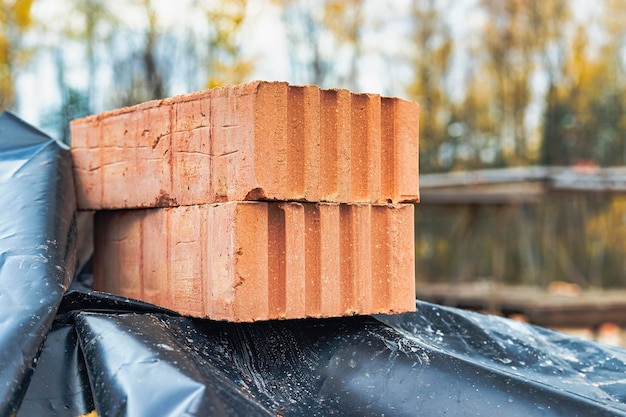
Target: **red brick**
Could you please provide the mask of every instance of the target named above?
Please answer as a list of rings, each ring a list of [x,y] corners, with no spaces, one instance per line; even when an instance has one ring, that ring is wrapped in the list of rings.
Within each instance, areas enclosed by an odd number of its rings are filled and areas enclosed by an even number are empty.
[[[384,206],[353,204],[277,202],[229,202],[217,204],[167,208],[112,211],[96,213],[96,255],[94,269],[94,288],[147,301],[191,316],[234,321],[243,321],[401,312],[414,310],[414,284],[413,205]]]
[[[419,108],[417,104],[394,98],[383,98],[374,94],[353,94],[345,90],[322,90],[314,86],[299,87],[277,82],[255,82],[156,101],[72,121],[72,144],[79,209],[112,209],[162,207],[248,200],[266,200],[322,202],[391,203],[418,201],[418,128]]]
[[[416,150],[419,145],[419,105],[413,102],[389,98],[382,98],[381,104],[382,165],[382,195],[394,195],[399,201],[408,201],[419,202],[419,193],[415,193],[419,189],[419,159]],[[403,155],[407,157],[399,157]]]

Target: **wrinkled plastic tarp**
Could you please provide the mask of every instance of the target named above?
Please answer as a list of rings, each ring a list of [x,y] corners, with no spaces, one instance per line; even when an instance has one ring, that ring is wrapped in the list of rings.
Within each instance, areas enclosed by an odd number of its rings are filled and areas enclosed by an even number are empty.
[[[21,173],[43,170],[41,174],[28,174],[40,184],[20,182],[14,164],[4,149],[0,155],[0,190],[13,189],[15,204],[6,204],[0,212],[2,230],[0,276],[1,409],[0,415],[37,416],[77,416],[96,409],[99,416],[332,416],[626,416],[626,351],[576,339],[544,329],[499,318],[418,302],[416,312],[394,316],[358,317],[318,320],[298,320],[240,324],[187,318],[151,305],[89,290],[89,268],[76,277],[66,295],[62,295],[76,258],[72,245],[73,197],[59,198],[72,190],[69,167],[60,163],[66,153],[56,143],[43,162],[37,152],[23,153]],[[29,268],[9,267],[5,259],[19,248]],[[47,240],[58,242],[52,250],[42,248]],[[0,139],[6,119],[0,118]]]
[[[105,294],[71,291],[65,297],[19,415],[53,415],[74,416],[95,407],[101,415],[158,416],[211,415],[236,416],[320,416],[333,415],[356,416],[609,416],[626,415],[626,383],[624,378],[626,352],[513,321],[417,302],[417,313],[390,316],[236,324],[186,318],[159,312],[156,308]]]
[[[52,322],[59,303],[74,274],[76,250],[73,238],[76,234],[74,229],[75,195],[71,172],[71,161],[69,151],[54,140],[23,122],[11,114],[6,112],[0,115],[0,376],[0,415],[9,415],[18,405],[32,373],[39,349]]]

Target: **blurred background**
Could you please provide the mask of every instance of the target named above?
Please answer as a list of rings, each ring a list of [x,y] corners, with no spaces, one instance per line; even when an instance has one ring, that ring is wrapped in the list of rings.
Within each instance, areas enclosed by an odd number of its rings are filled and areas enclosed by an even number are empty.
[[[614,344],[622,343],[621,327],[626,321],[626,257],[626,175],[619,167],[626,165],[626,0],[247,0],[0,0],[0,110],[8,109],[57,138],[69,142],[69,119],[158,98],[257,79],[275,80],[399,96],[421,103],[420,164],[423,198],[416,210],[416,260],[418,296],[424,299],[507,315],[558,328],[571,327],[597,339],[608,326]],[[587,187],[554,187],[558,178]]]

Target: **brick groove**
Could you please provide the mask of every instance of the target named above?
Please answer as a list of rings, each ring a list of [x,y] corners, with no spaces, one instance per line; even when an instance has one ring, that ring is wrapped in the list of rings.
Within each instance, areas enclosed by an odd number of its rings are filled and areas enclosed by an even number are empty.
[[[327,317],[346,315],[402,312],[414,310],[413,205],[407,204],[382,206],[357,204],[274,202],[229,202],[218,204],[186,206],[161,209],[106,211],[96,213],[94,274],[96,289],[133,297],[193,316],[234,321],[250,321],[280,318]]]
[[[357,94],[344,90],[323,90],[313,86],[293,86],[280,82],[256,82],[232,87],[220,88],[143,104],[73,121],[71,125],[73,158],[79,208],[92,210],[161,207],[263,199],[287,201],[370,203],[374,204],[418,202],[418,128],[419,106],[413,102],[371,94]]]

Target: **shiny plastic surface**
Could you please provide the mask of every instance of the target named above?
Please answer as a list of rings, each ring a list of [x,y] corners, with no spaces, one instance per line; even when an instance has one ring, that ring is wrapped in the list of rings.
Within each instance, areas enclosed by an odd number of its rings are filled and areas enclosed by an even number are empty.
[[[383,416],[626,416],[624,381],[626,352],[513,321],[417,302],[417,312],[393,316],[283,321],[248,324],[238,324],[186,318],[157,311],[154,307],[110,295],[81,290],[68,293],[53,327],[63,329],[71,322],[76,335],[57,371],[41,375],[43,380],[59,381],[57,397],[66,400],[75,394],[74,411],[88,412],[92,402],[101,416],[256,416]],[[30,410],[46,408],[62,416],[78,415],[60,410],[53,399],[30,398],[30,390],[24,403]],[[70,383],[61,384],[60,369],[72,369]],[[68,346],[67,338],[58,337],[61,345]],[[38,383],[39,367],[32,383]],[[19,415],[42,415],[20,411]]]
[[[7,114],[0,116],[0,238],[0,416],[52,416],[75,417],[96,410],[99,416],[494,416],[626,416],[626,352],[509,320],[418,302],[416,312],[403,315],[239,324],[187,318],[148,304],[89,290],[89,267],[70,282],[76,262],[73,186],[68,152],[53,141]]]
[[[0,416],[9,415],[16,410],[30,379],[39,349],[53,320],[60,301],[74,274],[76,252],[73,227],[75,208],[75,195],[71,172],[71,161],[69,151],[57,142],[6,111],[0,115],[0,376]]]

